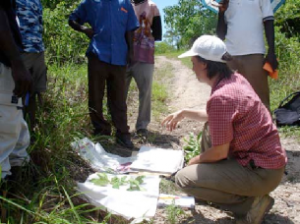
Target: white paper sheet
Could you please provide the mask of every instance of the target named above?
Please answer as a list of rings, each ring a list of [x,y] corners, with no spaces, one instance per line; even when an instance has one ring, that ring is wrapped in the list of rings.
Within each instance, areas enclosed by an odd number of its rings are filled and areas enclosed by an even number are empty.
[[[92,179],[97,178],[97,173],[89,176],[89,177],[85,183],[77,183],[78,191],[84,195],[88,199],[90,203],[98,207],[103,206],[110,212],[120,215],[128,219],[135,218],[141,218],[152,217],[155,215],[159,193],[159,188],[160,178],[156,176],[144,176],[144,183],[140,185],[143,190],[141,191],[127,191],[128,185],[124,186],[120,186],[120,189],[114,189],[110,184],[104,187],[95,185],[95,184],[89,181]],[[132,178],[136,178],[138,175],[125,175],[127,179]],[[108,174],[109,179],[116,176]],[[118,175],[121,179],[124,175]]]
[[[137,159],[132,163],[131,168],[133,170],[139,170],[157,172],[172,174],[182,168],[184,160],[184,152],[181,150],[166,149],[150,147],[148,146],[142,146],[139,151],[137,155]]]
[[[85,138],[71,144],[72,148],[80,154],[80,156],[89,162],[93,168],[99,171],[106,171],[110,169],[117,173],[119,172],[122,173],[120,169],[123,167],[122,164],[131,164],[135,159],[136,161],[136,156],[128,157],[122,157],[114,154],[108,153],[103,148],[100,143],[94,144],[90,139],[86,138]]]

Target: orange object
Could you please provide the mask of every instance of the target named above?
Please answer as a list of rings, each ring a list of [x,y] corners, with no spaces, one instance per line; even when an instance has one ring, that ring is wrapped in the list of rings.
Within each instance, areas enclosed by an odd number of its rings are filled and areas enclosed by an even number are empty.
[[[263,69],[267,71],[268,72],[270,77],[274,79],[278,79],[278,71],[277,69],[274,71],[271,65],[269,64],[271,63],[266,62],[263,67]]]
[[[125,8],[121,7],[121,11],[126,12],[124,13],[128,13],[128,12]]]

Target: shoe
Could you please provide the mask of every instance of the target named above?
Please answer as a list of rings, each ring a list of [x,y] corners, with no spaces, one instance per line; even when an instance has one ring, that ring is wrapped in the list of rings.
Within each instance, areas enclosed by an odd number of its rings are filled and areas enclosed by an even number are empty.
[[[130,138],[130,135],[122,135],[118,134],[117,133],[116,138],[117,143],[118,143],[123,146],[127,148],[132,149],[134,148],[134,144],[132,142]]]
[[[138,136],[143,137],[147,137],[148,135],[148,130],[146,129],[138,129],[140,130],[136,130],[138,131],[136,132]]]
[[[274,199],[268,195],[267,195],[260,197],[256,197],[250,209],[245,217],[241,219],[237,220],[236,224],[261,224],[265,214],[271,209],[274,204]]]

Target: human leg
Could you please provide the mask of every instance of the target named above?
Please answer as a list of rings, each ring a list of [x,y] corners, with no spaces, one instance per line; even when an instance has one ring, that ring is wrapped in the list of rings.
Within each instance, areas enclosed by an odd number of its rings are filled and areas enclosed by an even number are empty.
[[[139,109],[138,118],[136,124],[136,130],[139,131],[137,130],[147,129],[148,124],[150,123],[151,117],[151,102],[152,84],[154,68],[154,64],[142,63],[138,63],[132,68],[133,70],[133,76],[137,84],[139,91]]]
[[[29,116],[29,122],[30,120],[29,126],[31,130],[33,130],[36,124],[36,119],[37,101],[36,97],[39,96],[39,101],[40,103],[42,98],[41,93],[46,91],[47,85],[47,68],[45,62],[44,52],[39,52],[41,53],[23,53],[22,56],[23,61],[26,67],[30,72],[33,81],[30,95],[28,101],[27,100],[23,99],[24,105],[24,117]],[[25,104],[26,100],[29,104]]]
[[[127,123],[127,115],[126,92],[126,67],[122,66],[110,65],[109,72],[109,77],[107,81],[107,91],[108,105],[111,115],[113,124],[117,130],[116,135],[117,140],[127,148],[132,148],[134,147],[130,139],[129,127]]]
[[[20,102],[12,103],[11,100],[13,95],[14,83],[11,73],[11,69],[0,64],[0,164],[2,171],[1,178],[5,178],[6,176],[11,174],[10,170],[12,166],[22,165],[23,162],[29,159],[26,149],[29,144],[29,133],[26,122],[24,121],[22,112],[21,108],[21,99],[17,100]]]
[[[109,73],[108,69],[109,64],[102,62],[96,57],[90,56],[88,59],[88,82],[89,92],[88,97],[89,95],[89,110],[92,123],[94,127],[94,134],[109,135],[111,134],[111,127],[110,123],[106,121],[103,115],[103,101],[106,81],[108,77]]]
[[[232,211],[237,215],[246,215],[254,201],[256,197],[261,197],[267,194],[276,188],[280,182],[283,173],[283,169],[273,170],[259,169],[253,169],[249,167],[242,167],[236,160],[231,159],[209,164],[199,164],[186,167],[177,173],[176,178],[176,184],[185,192],[196,197],[197,199],[211,202],[219,206],[223,209]]]
[[[249,82],[261,100],[268,109],[270,109],[269,87],[268,82],[268,72],[263,69],[264,57],[262,54],[253,54],[251,55],[235,56],[233,57],[233,61],[228,63],[229,67],[234,70],[236,70],[246,78]]]

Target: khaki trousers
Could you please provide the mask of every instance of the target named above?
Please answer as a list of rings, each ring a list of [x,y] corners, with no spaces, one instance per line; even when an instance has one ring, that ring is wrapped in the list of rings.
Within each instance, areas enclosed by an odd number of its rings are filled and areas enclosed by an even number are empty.
[[[268,82],[268,73],[263,69],[264,59],[264,55],[260,54],[253,54],[251,55],[234,56],[232,61],[227,63],[230,68],[237,71],[245,77],[249,82],[266,107],[269,109],[270,107],[269,89]]]
[[[0,172],[1,178],[5,178],[7,175],[11,175],[11,167],[16,166],[21,166],[28,162],[30,158],[26,150],[30,143],[30,137],[28,128],[27,124],[23,118],[22,107],[21,99],[16,98],[15,104],[12,101],[13,97],[13,90],[16,86],[12,77],[12,73],[11,68],[7,67],[0,62],[0,165],[2,172]]]
[[[279,184],[284,172],[284,168],[273,170],[249,166],[245,167],[241,166],[235,159],[228,159],[213,163],[206,163],[188,166],[178,172],[175,179],[177,184],[183,191],[199,200],[210,202],[218,206],[222,209],[232,211],[238,216],[244,215],[248,212],[255,197],[266,195],[275,189]],[[206,124],[203,131],[201,146],[202,146],[202,151],[208,150],[211,146],[208,128],[208,125]]]

